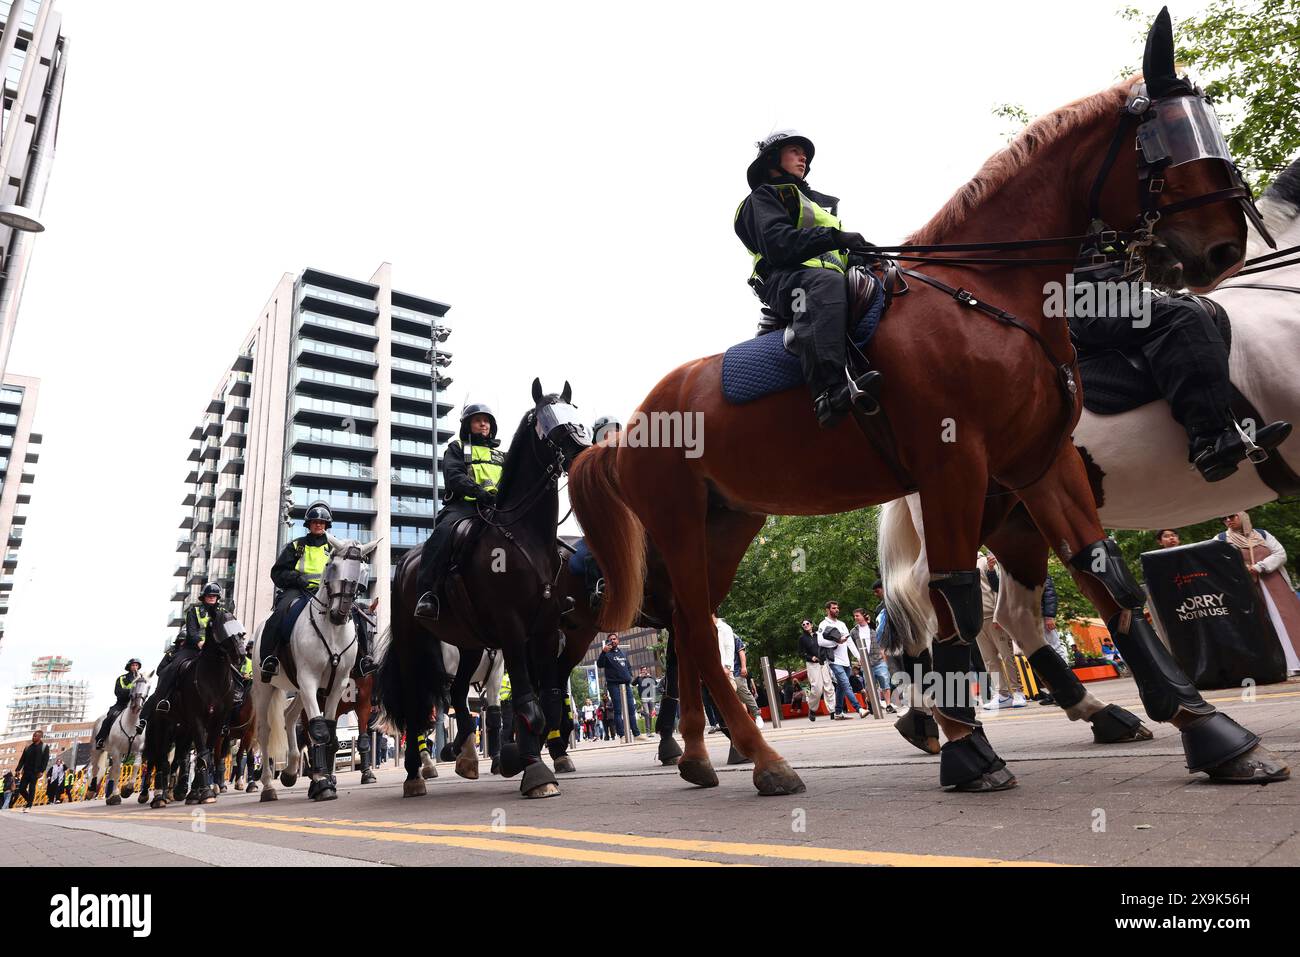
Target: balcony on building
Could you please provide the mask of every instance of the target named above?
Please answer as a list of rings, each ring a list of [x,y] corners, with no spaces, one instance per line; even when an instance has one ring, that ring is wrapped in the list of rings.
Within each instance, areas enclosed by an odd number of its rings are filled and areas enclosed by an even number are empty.
[[[215,497],[212,484],[205,484],[201,486],[195,504],[198,508],[205,509],[210,509],[215,503]]]
[[[220,417],[213,417],[204,423],[202,434],[202,438],[209,439],[215,437],[220,436],[222,429]]]
[[[251,373],[254,366],[254,356],[250,353],[239,355],[232,366],[232,371],[238,372]]]
[[[292,487],[292,511],[302,510],[305,515],[305,508],[315,502],[324,501],[335,516],[347,519],[357,516],[374,516],[377,512],[375,499],[367,495],[332,489],[324,489],[317,487]]]
[[[201,485],[207,485],[214,484],[217,479],[217,463],[213,460],[208,460],[202,466],[196,478],[197,483]]]
[[[298,285],[297,305],[300,309],[364,321],[377,315],[378,311],[377,297],[379,290],[377,286],[318,270],[309,268],[304,270]]]
[[[177,542],[176,552],[182,552],[189,553],[193,545],[193,539],[187,536],[178,539]]]
[[[320,428],[302,424],[291,425],[289,440],[291,449],[306,454],[318,452],[331,456],[341,454],[343,458],[368,462],[372,460],[376,445],[375,439],[371,436],[345,430]]]
[[[194,516],[191,514],[183,518],[182,521],[178,527],[184,530],[189,530],[193,528],[194,524]]]
[[[188,507],[194,506],[196,501],[196,496],[194,492],[189,492],[186,496],[182,503],[183,506]]]
[[[189,437],[190,441],[197,443],[203,438],[203,425],[197,425],[192,431]]]
[[[294,454],[289,457],[288,469],[290,484],[313,489],[321,486],[370,492],[375,481],[375,468],[355,462],[330,458],[314,457]]]
[[[348,419],[353,420],[353,425],[361,424],[372,426],[378,421],[372,405],[352,403],[331,399],[300,395],[294,395],[292,399],[292,414],[294,422],[336,429],[342,426],[346,428]]]
[[[197,468],[190,470],[183,483],[187,486],[197,485],[199,472]]]
[[[174,602],[183,602],[188,599],[190,592],[189,586],[183,583],[180,583],[174,587],[170,600]]]
[[[17,564],[19,552],[15,549],[11,549],[6,551],[3,562],[4,567],[12,569]]]
[[[221,444],[215,439],[210,439],[203,444],[201,451],[201,460],[205,461],[211,459],[215,459],[219,457],[221,453]]]
[[[425,387],[429,385],[432,372],[429,362],[422,359],[416,360],[392,356],[391,361],[391,375],[393,383],[400,383],[420,387]]]
[[[227,403],[226,421],[243,423],[248,421],[249,415],[249,405],[247,399],[237,398],[231,398]]]
[[[236,480],[234,483],[223,485],[217,499],[222,502],[239,502],[242,497],[242,487]]]
[[[243,455],[237,455],[227,459],[221,470],[221,474],[242,474],[245,463],[245,459]]]
[[[438,476],[429,468],[427,461],[423,467],[399,466],[390,469],[390,479],[395,495],[401,489],[422,492],[435,488]]]
[[[236,555],[238,547],[238,535],[227,532],[213,540],[214,544],[212,555],[213,559],[219,559],[232,558]]]
[[[298,332],[300,336],[349,347],[373,351],[378,341],[378,336],[373,317],[366,321],[330,315],[300,309]]]
[[[217,529],[232,529],[238,527],[240,518],[240,509],[236,506],[231,506],[227,508],[218,511],[215,516]]]
[[[190,451],[187,456],[187,461],[196,462],[200,461],[201,449],[200,445],[195,445]]]
[[[227,427],[224,439],[222,443],[223,447],[243,449],[247,438],[245,427],[232,425]]]
[[[169,612],[167,619],[167,627],[170,629],[178,628],[184,623],[184,619],[182,611],[178,609]],[[184,601],[184,598],[177,598],[173,597],[171,601]]]
[[[317,340],[313,338],[304,337],[299,339],[292,358],[299,368],[307,367],[336,372],[372,379],[379,364],[373,350]]]
[[[376,383],[371,379],[339,372],[327,371],[304,366],[297,366],[293,387],[296,394],[347,401],[358,404],[373,403],[373,398],[377,391]]]
[[[213,525],[211,514],[207,509],[194,520],[193,528],[196,533],[211,532]]]
[[[203,584],[206,580],[207,566],[202,562],[196,562],[193,566],[188,569],[186,575],[187,583],[191,585],[198,584]]]
[[[233,397],[246,398],[251,394],[251,373],[245,372],[231,372],[227,384],[226,394]]]

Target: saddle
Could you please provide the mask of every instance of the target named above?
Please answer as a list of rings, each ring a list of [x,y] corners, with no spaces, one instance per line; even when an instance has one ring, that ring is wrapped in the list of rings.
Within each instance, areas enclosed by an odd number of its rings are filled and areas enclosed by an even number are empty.
[[[1140,348],[1106,347],[1097,349],[1075,341],[1081,380],[1083,384],[1083,405],[1089,411],[1098,415],[1116,415],[1165,398],[1153,379],[1148,361]],[[1221,305],[1205,297],[1191,297],[1210,315],[1230,352],[1232,341],[1231,321],[1227,312]],[[1248,414],[1240,406],[1241,396],[1234,386],[1232,412],[1240,419]]]
[[[486,523],[472,515],[457,520],[453,528],[446,573],[441,576],[441,590],[448,605],[465,621],[473,622],[473,607],[460,567],[461,561],[472,553],[480,535],[486,527]]]
[[[724,398],[732,404],[742,404],[804,384],[799,358],[792,352],[793,329],[768,307],[763,306],[758,335],[729,348],[723,356],[722,387]],[[848,353],[865,350],[883,317],[889,298],[879,278],[862,266],[853,266],[847,274],[849,310],[848,337],[853,347]],[[782,335],[769,335],[780,328],[785,330]]]

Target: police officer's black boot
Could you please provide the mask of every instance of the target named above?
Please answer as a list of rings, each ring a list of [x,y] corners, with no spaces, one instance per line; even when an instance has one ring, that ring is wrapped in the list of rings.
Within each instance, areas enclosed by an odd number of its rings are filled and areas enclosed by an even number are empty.
[[[1252,461],[1263,461],[1267,456],[1267,452],[1274,449],[1289,437],[1292,427],[1289,422],[1279,421],[1268,425],[1258,430],[1253,440],[1254,445],[1262,454],[1247,449],[1246,443],[1235,424],[1217,434],[1197,436],[1192,440],[1189,458],[1208,483],[1225,479],[1235,473],[1240,462],[1250,454]]]
[[[438,598],[433,590],[427,590],[420,597],[413,613],[416,618],[432,621],[440,620],[440,607]]]
[[[883,377],[879,371],[871,370],[854,377],[845,369],[843,384],[836,384],[819,392],[814,401],[814,411],[822,428],[832,428],[837,424],[854,405],[865,414],[875,414],[879,409],[878,397]]]
[[[358,625],[356,630],[358,647],[358,657],[355,668],[359,675],[363,678],[374,673],[376,666],[370,654],[370,637],[368,625]]]

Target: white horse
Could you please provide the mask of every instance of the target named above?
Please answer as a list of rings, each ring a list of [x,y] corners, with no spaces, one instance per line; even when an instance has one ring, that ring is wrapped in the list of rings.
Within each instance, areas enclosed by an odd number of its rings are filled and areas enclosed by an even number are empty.
[[[136,732],[143,706],[148,696],[150,679],[141,673],[134,680],[128,705],[113,722],[102,749],[97,749],[92,753],[90,764],[92,769],[90,794],[96,793],[101,776],[108,774],[105,784],[106,805],[115,806],[131,796],[135,786],[129,781],[123,784],[120,795],[116,791],[115,777],[119,776],[126,760],[143,755],[145,740],[145,731]],[[148,788],[142,788],[140,804],[148,801]],[[107,716],[107,712],[94,722],[97,729]]]
[[[462,659],[461,650],[447,642],[442,642],[443,663],[446,674],[455,675],[450,694],[451,704],[457,711],[456,733],[452,735],[450,717],[442,710],[437,718],[439,722],[446,722],[448,741],[438,759],[454,760],[456,774],[469,779],[478,779],[478,757],[473,738],[473,724],[468,707],[468,687],[475,686],[484,702],[483,729],[489,740],[489,751],[495,742],[499,751],[501,686],[505,668],[504,655],[495,649],[469,653],[465,661],[466,673],[461,673]],[[421,752],[422,776],[436,776],[424,774],[424,769],[433,764],[429,752]],[[499,755],[492,755],[491,773],[499,773]],[[477,654],[477,663],[469,667]]]
[[[1072,440],[1097,467],[1092,479],[1099,485],[1099,514],[1104,528],[1147,529],[1188,526],[1279,498],[1249,462],[1243,462],[1236,473],[1223,481],[1208,484],[1187,461],[1187,437],[1165,401],[1156,401],[1117,415],[1100,415],[1084,410]],[[1256,284],[1300,288],[1300,263],[1224,282],[1208,296],[1228,312],[1231,322],[1230,379],[1261,413],[1263,422],[1282,420],[1300,425],[1300,381],[1294,371],[1300,364],[1300,292],[1249,287]],[[910,623],[909,632],[933,636],[935,625],[928,589],[929,574],[923,542],[919,498],[914,495],[884,504],[880,514],[879,541],[882,575],[891,602]],[[1042,585],[1032,590],[1003,573],[994,617],[1028,656],[1046,646],[1041,610]],[[1297,158],[1260,199],[1258,207],[1280,250],[1300,243],[1300,162]],[[1071,720],[1090,721],[1110,708],[1090,693],[1066,711]],[[1271,454],[1300,470],[1300,428]],[[1247,259],[1271,252],[1256,231],[1248,224]],[[1294,252],[1280,261],[1296,261],[1300,256]]]
[[[329,537],[333,551],[317,589],[299,615],[289,639],[281,646],[284,653],[279,673],[268,684],[257,678],[252,685],[260,750],[263,757],[261,801],[277,800],[272,763],[283,766],[279,782],[289,788],[296,782],[301,765],[301,754],[296,742],[296,726],[300,712],[306,711],[308,733],[309,799],[330,801],[338,796],[332,768],[337,747],[336,724],[338,706],[358,652],[352,609],[358,586],[363,580],[362,565],[380,544],[381,539],[364,546],[354,541],[342,541]],[[259,628],[253,660],[260,660],[267,654],[261,649],[265,622]]]

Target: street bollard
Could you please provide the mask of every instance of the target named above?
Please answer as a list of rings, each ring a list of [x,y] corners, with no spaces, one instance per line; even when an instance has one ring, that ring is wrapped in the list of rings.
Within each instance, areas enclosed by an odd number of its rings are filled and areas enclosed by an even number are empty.
[[[884,714],[880,704],[879,695],[873,673],[870,668],[866,654],[866,649],[861,640],[857,640],[864,682],[868,699],[868,706],[874,718],[879,720],[884,718]]]
[[[782,722],[782,703],[774,671],[769,658],[763,655],[760,659],[760,666],[768,700],[771,724],[774,729],[780,729]]]

